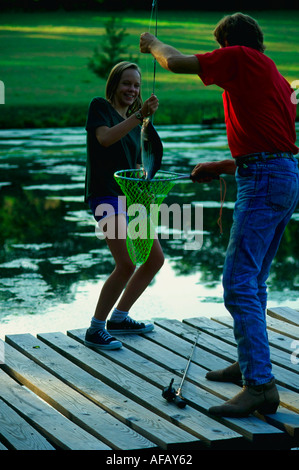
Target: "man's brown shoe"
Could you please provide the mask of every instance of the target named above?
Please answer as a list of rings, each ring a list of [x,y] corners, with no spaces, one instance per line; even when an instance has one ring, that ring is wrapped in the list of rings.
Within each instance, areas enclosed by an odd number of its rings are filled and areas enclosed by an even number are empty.
[[[242,374],[238,362],[233,363],[233,364],[226,368],[214,371],[211,371],[206,374],[206,378],[209,380],[213,381],[226,382],[240,383],[242,379]]]
[[[279,396],[274,379],[266,384],[255,386],[244,386],[242,390],[234,397],[223,404],[223,405],[211,407],[208,412],[214,416],[239,417],[245,417],[257,410],[260,414],[274,414],[279,406]]]

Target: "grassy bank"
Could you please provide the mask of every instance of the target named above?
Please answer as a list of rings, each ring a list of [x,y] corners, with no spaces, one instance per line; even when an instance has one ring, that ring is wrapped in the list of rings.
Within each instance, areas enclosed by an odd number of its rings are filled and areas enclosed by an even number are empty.
[[[112,17],[110,13],[80,12],[55,12],[44,14],[5,13],[1,15],[0,22],[1,56],[0,61],[0,79],[5,83],[5,105],[1,105],[0,126],[4,128],[18,127],[71,126],[84,125],[88,104],[93,96],[104,94],[105,80],[100,79],[87,69],[87,62],[95,47],[100,47],[105,29],[105,19]],[[223,120],[221,89],[212,86],[205,88],[201,81],[193,76],[174,75],[162,70],[158,65],[157,69],[155,90],[160,100],[160,107],[155,119],[156,124],[185,123],[194,123],[212,119]],[[250,12],[259,22],[264,31],[267,48],[266,53],[276,62],[281,73],[291,82],[299,79],[299,47],[298,28],[299,12],[286,11]],[[212,32],[215,25],[224,13],[194,12],[159,12],[158,35],[163,41],[169,42],[186,53],[204,52],[212,50],[217,47]],[[144,31],[148,31],[150,12],[127,12],[122,14],[124,24],[129,34],[127,41],[129,53],[136,57],[143,71],[143,97],[146,98],[151,93],[153,84],[153,62],[150,56],[139,54],[139,36]],[[150,30],[154,33],[154,23]]]

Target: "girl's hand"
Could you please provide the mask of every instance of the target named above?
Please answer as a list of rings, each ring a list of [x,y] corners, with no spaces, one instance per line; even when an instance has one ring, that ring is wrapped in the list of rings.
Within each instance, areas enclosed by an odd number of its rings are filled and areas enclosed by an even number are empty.
[[[150,98],[149,98],[144,102],[142,107],[141,110],[142,116],[145,118],[150,116],[154,114],[158,108],[159,104],[159,101],[157,97],[153,94],[152,94]]]

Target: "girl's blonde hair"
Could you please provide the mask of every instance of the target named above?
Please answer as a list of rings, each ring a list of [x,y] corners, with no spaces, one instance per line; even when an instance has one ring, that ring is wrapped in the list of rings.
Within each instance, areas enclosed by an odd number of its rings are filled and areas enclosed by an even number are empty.
[[[141,71],[136,63],[126,61],[122,61],[114,66],[111,71],[108,77],[106,85],[106,99],[111,103],[122,76],[123,72],[128,69],[132,69],[136,70],[139,74],[141,80]],[[139,89],[139,94],[133,104],[129,108],[127,114],[128,116],[140,109],[143,103],[141,95],[141,91]]]

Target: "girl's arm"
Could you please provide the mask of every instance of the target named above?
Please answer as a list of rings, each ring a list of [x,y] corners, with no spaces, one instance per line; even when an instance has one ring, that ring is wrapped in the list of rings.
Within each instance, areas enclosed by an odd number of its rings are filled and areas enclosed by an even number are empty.
[[[101,126],[96,128],[95,133],[97,139],[100,144],[105,147],[109,147],[110,146],[118,141],[126,135],[134,128],[142,122],[137,118],[135,114],[133,114],[123,121],[116,125],[110,128],[106,126]],[[153,114],[157,110],[158,106],[158,100],[156,96],[152,95],[149,99],[145,101],[140,111],[143,117],[149,116]]]

